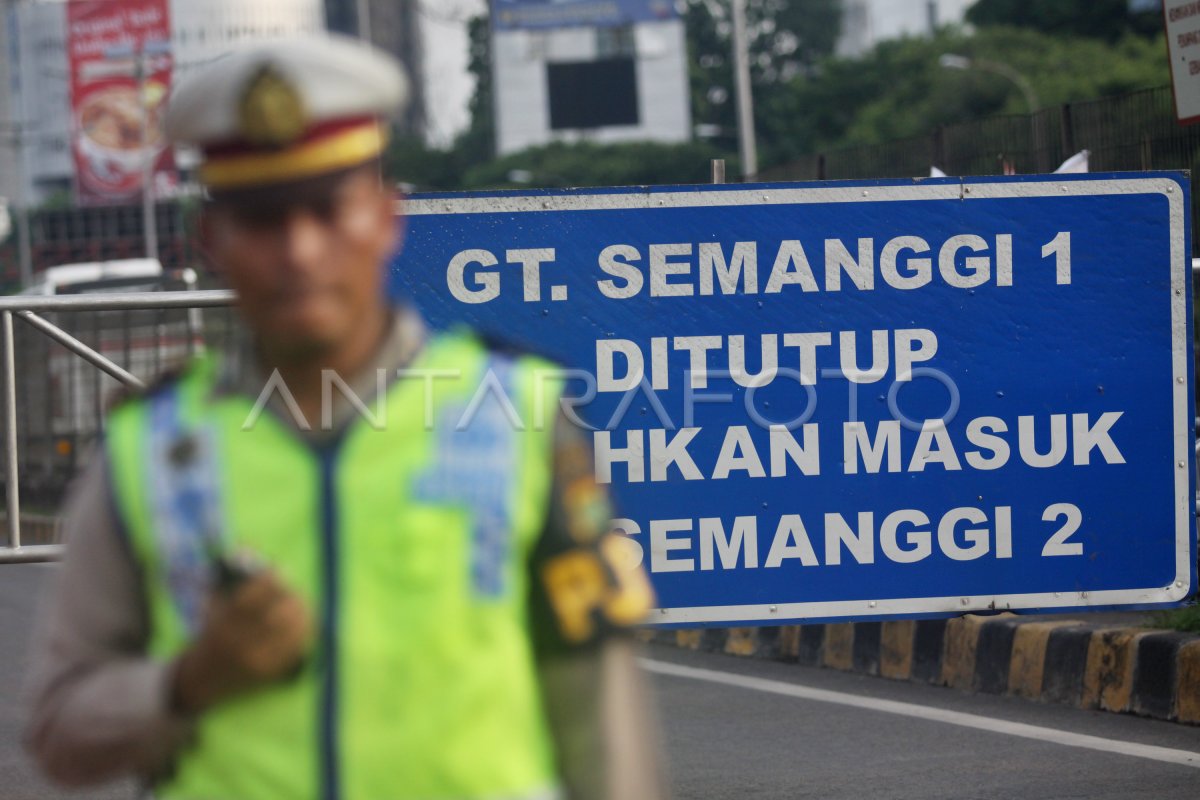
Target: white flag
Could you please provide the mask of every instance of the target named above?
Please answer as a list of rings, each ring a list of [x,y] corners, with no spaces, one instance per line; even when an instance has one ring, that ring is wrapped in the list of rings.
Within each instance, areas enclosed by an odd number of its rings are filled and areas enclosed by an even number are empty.
[[[930,177],[939,178],[943,177],[947,177],[947,174],[941,169],[936,166],[932,166],[930,170]]]
[[[1060,165],[1053,173],[1057,174],[1084,173],[1089,173],[1089,163],[1090,151],[1085,149],[1069,158]]]

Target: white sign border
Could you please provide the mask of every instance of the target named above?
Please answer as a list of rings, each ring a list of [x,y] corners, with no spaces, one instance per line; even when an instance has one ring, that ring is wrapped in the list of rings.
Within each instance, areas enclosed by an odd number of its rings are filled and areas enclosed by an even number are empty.
[[[1173,431],[1175,462],[1176,576],[1168,586],[1092,592],[1074,591],[966,597],[961,596],[673,608],[654,609],[645,622],[655,625],[674,625],[726,623],[766,623],[802,619],[823,619],[957,614],[985,610],[1054,609],[1165,604],[1183,600],[1191,590],[1192,513],[1195,500],[1190,491],[1191,433],[1194,417],[1188,406],[1187,301],[1191,274],[1186,245],[1185,199],[1182,184],[1165,177],[1131,178],[943,183],[916,183],[912,185],[776,187],[688,191],[635,191],[624,193],[426,198],[408,200],[402,211],[411,216],[454,214],[504,214],[550,211],[623,210],[725,206],[787,205],[938,200],[969,200],[1147,194],[1161,194],[1169,203],[1170,229]]]

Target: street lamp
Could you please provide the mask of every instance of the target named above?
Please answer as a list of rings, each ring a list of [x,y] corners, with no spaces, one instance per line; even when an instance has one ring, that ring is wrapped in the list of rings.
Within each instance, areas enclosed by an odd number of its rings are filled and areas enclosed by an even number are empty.
[[[1040,107],[1039,99],[1034,89],[1028,80],[1019,72],[1007,64],[1000,62],[983,59],[974,59],[958,54],[947,54],[942,55],[939,59],[939,65],[943,68],[949,69],[966,70],[974,69],[1002,76],[1016,85],[1022,94],[1031,114],[1035,113]]]

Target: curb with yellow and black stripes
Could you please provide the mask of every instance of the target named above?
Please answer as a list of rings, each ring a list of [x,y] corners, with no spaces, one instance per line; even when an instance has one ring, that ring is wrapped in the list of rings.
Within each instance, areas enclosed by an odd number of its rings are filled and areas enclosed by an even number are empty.
[[[1009,613],[990,616],[967,615],[956,619],[848,623],[754,628],[667,630],[647,631],[646,640],[692,649],[779,660],[901,680],[930,683],[970,691],[1018,696],[1050,703],[1133,714],[1200,725],[1200,636],[1169,631],[1095,625],[1069,620],[1028,620]]]

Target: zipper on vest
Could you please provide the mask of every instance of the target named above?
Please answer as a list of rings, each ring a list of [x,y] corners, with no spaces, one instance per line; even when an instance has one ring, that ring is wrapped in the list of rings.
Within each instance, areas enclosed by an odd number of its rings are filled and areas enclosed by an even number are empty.
[[[335,481],[336,467],[341,441],[340,435],[337,440],[316,450],[320,474],[320,504],[322,593],[321,640],[322,644],[318,720],[318,733],[321,797],[325,800],[336,800],[341,796],[338,698],[339,684],[339,661],[338,634],[340,557],[337,526],[338,511]]]

